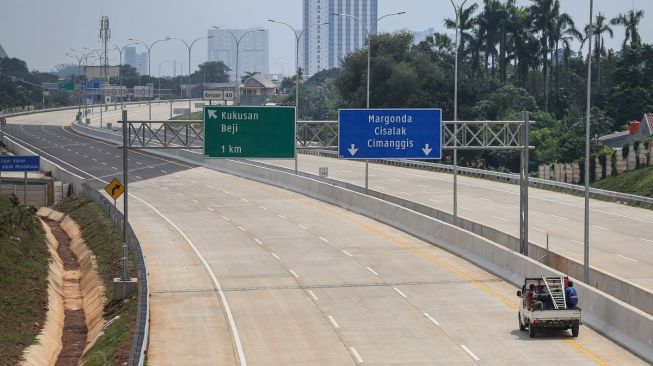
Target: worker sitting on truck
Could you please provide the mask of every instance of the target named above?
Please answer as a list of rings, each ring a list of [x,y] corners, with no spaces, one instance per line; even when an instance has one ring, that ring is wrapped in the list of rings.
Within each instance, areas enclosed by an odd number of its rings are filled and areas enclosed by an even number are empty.
[[[545,284],[540,286],[540,291],[538,297],[538,299],[542,302],[545,309],[550,309],[554,307],[553,302],[553,300]]]
[[[567,308],[572,308],[577,306],[578,302],[578,296],[576,291],[573,287],[573,282],[569,279],[567,286],[569,286],[565,288],[565,296],[566,300]]]
[[[535,294],[536,287],[535,284],[531,284],[530,283],[528,292],[526,293],[525,302],[525,306],[528,310],[532,310],[534,308],[542,308],[542,302],[538,301],[535,301],[536,292]]]

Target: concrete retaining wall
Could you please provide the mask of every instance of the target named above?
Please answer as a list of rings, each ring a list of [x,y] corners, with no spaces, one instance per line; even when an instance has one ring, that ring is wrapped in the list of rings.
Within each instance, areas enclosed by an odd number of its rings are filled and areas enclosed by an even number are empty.
[[[513,284],[519,287],[525,275],[561,275],[544,265],[515,252],[516,242],[508,235],[472,222],[462,222],[460,226],[475,231],[486,231],[483,237],[461,229],[435,217],[418,212],[409,208],[411,203],[415,208],[416,203],[404,202],[408,207],[396,204],[386,199],[363,194],[354,190],[343,188],[346,183],[303,176],[294,175],[275,168],[268,168],[255,163],[226,160],[203,160],[202,155],[182,150],[153,151],[152,152],[203,166],[237,176],[273,185],[303,194],[369,217],[399,229],[421,239],[434,244],[462,257]],[[590,286],[577,282],[576,288],[583,302],[583,314],[584,322],[649,361],[653,362],[653,316]],[[95,129],[84,128],[74,125],[75,130],[97,137]],[[121,136],[114,134],[103,134],[104,138],[111,141],[119,141]],[[506,241],[508,245],[503,246],[489,240],[487,236]],[[530,243],[534,255],[538,255],[545,250]],[[434,216],[445,214],[436,212]],[[563,259],[556,257],[554,261]]]

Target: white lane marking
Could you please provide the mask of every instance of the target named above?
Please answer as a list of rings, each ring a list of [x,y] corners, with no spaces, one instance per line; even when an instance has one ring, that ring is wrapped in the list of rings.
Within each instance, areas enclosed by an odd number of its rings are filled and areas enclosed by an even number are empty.
[[[233,194],[227,191],[222,190],[224,191],[222,192],[228,195],[232,195]]]
[[[653,243],[653,240],[643,238],[639,238],[640,240],[648,242]]]
[[[379,190],[386,190],[386,188],[381,186],[376,186],[372,187],[375,188]]]
[[[193,202],[197,204],[199,203],[199,201],[195,199],[192,199]]]
[[[418,184],[418,187],[425,188],[429,188],[429,186],[427,185],[422,184]]]
[[[285,220],[287,220],[287,217],[284,216],[279,214],[277,216]]]
[[[335,328],[339,328],[339,326],[335,319],[330,315],[328,317],[329,320]]]
[[[76,151],[75,153],[76,155],[80,155],[80,153]]]
[[[278,260],[280,260],[280,257],[276,254],[272,252],[271,255]]]
[[[484,198],[478,198],[481,200],[488,202],[494,202],[490,199]]]
[[[167,172],[165,170],[161,170],[162,173],[167,174]]]
[[[246,198],[242,197],[241,196],[241,200],[245,202],[249,202]]]
[[[357,350],[353,347],[349,347],[356,360],[358,363],[362,363],[364,362],[360,355],[358,354]]]
[[[372,273],[377,276],[379,276],[379,274],[371,268],[370,267],[366,267],[366,269]]]
[[[208,185],[205,186],[210,189],[215,189],[215,187]]]
[[[169,190],[169,188],[165,186],[162,186],[163,189],[168,190]]]
[[[263,245],[263,243],[257,238],[253,239],[256,240],[254,241],[260,245]]]
[[[246,229],[241,226],[238,226],[238,227],[241,231],[246,232]]]
[[[329,241],[323,237],[321,236],[319,236],[319,239],[326,243],[329,243]]]
[[[308,290],[309,295],[316,301],[318,301],[319,300],[317,296],[316,296],[312,290]]]
[[[504,218],[503,218],[496,216],[491,216],[494,218],[501,221],[508,221]]]
[[[261,206],[259,205],[258,207],[264,210],[267,210],[267,208],[263,206]]]
[[[514,205],[511,206],[514,208],[520,209],[520,206]]]
[[[584,245],[584,243],[576,240],[569,240],[572,242],[577,244]]]
[[[299,278],[298,274],[293,270],[291,268],[289,271],[295,278]]]
[[[480,357],[479,359],[474,353],[469,350],[469,348],[464,345],[461,345],[461,347],[470,357],[476,361],[480,361]]]
[[[460,207],[461,210],[472,212],[472,210],[464,207]]]
[[[427,313],[424,313],[424,316],[427,318],[433,323],[437,326],[440,326],[440,323],[438,322]]]
[[[592,225],[592,227],[596,227],[595,228],[607,231],[611,231],[611,229],[596,225]]]
[[[208,206],[206,207],[209,211],[214,212],[214,210],[210,207]]]
[[[153,169],[155,168],[152,166],[148,166],[148,168]]]
[[[97,159],[93,158],[91,159],[96,162],[97,162]]]
[[[222,216],[222,217],[225,221],[230,222],[231,220],[225,216]]]
[[[112,165],[112,169],[117,170],[117,167],[113,167]]]
[[[179,227],[154,207],[145,201],[135,196],[134,197],[148,206],[177,230],[177,231],[186,241],[191,247],[204,266],[206,271],[209,273],[212,281],[217,289],[226,313],[236,346],[238,353],[240,364],[241,366],[245,366],[247,365],[240,337],[230,307],[223,290],[215,274],[205,259],[190,239]]]
[[[429,199],[429,201],[436,203],[442,203],[442,201],[434,199]]]
[[[139,176],[134,176],[139,180],[143,179]]]
[[[342,250],[342,252],[348,256],[353,257],[353,255],[347,251],[346,250]]]
[[[142,165],[142,163],[138,161],[137,160],[136,164],[141,165]]]
[[[401,291],[397,288],[395,287],[393,287],[393,291],[394,289],[398,294],[404,298],[407,298],[407,296]]]
[[[177,192],[177,195],[184,196],[184,194],[179,192]]]
[[[547,233],[543,230],[535,227],[531,227],[531,229],[532,229],[539,232],[543,233]]]
[[[556,218],[567,221],[568,219],[564,217],[556,215],[550,214],[550,216]]]
[[[298,224],[299,227],[305,230],[309,230],[308,229],[307,227],[300,224]]]
[[[413,194],[406,192],[401,191],[398,193],[405,195],[410,196],[414,195]]]
[[[616,255],[624,259],[635,262],[637,262],[639,261],[634,259],[618,254]]]
[[[87,155],[83,155],[83,157],[88,158],[88,156]]]
[[[106,166],[107,164],[104,162],[101,163],[101,164]]]

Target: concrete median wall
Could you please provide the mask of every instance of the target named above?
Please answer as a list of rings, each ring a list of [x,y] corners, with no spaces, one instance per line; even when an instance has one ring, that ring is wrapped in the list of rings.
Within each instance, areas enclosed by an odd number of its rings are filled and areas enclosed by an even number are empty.
[[[366,216],[392,226],[462,257],[516,286],[520,286],[525,275],[563,275],[543,264],[514,252],[516,242],[508,235],[472,222],[462,223],[462,227],[470,230],[463,230],[446,222],[447,218],[441,213],[424,214],[416,210],[428,210],[411,201],[396,203],[399,199],[395,197],[376,197],[361,193],[359,189],[346,189],[341,181],[337,186],[331,181],[294,174],[248,162],[228,160],[203,160],[201,154],[180,150],[157,151],[156,153],[230,174],[284,188],[346,209]],[[582,301],[584,322],[645,359],[653,363],[653,316],[606,293],[577,281],[576,287]],[[535,255],[549,254],[544,249],[531,244],[530,248]],[[75,127],[75,130],[97,136],[92,129]],[[119,135],[112,135],[104,138],[117,142]],[[500,245],[486,237],[494,237],[507,245]],[[560,255],[546,260],[563,261]],[[484,231],[484,238],[471,231]],[[619,287],[616,280],[614,286]]]

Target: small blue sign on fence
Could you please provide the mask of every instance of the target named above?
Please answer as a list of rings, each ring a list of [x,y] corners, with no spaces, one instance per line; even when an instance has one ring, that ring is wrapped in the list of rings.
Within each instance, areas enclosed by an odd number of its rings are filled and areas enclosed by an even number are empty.
[[[40,171],[40,156],[0,156],[0,172],[36,172]]]
[[[441,109],[341,109],[339,113],[339,158],[347,159],[442,159],[442,114]]]
[[[98,81],[88,81],[84,82],[81,82],[80,87],[81,85],[81,89],[86,90],[99,90],[100,88],[100,82]]]

